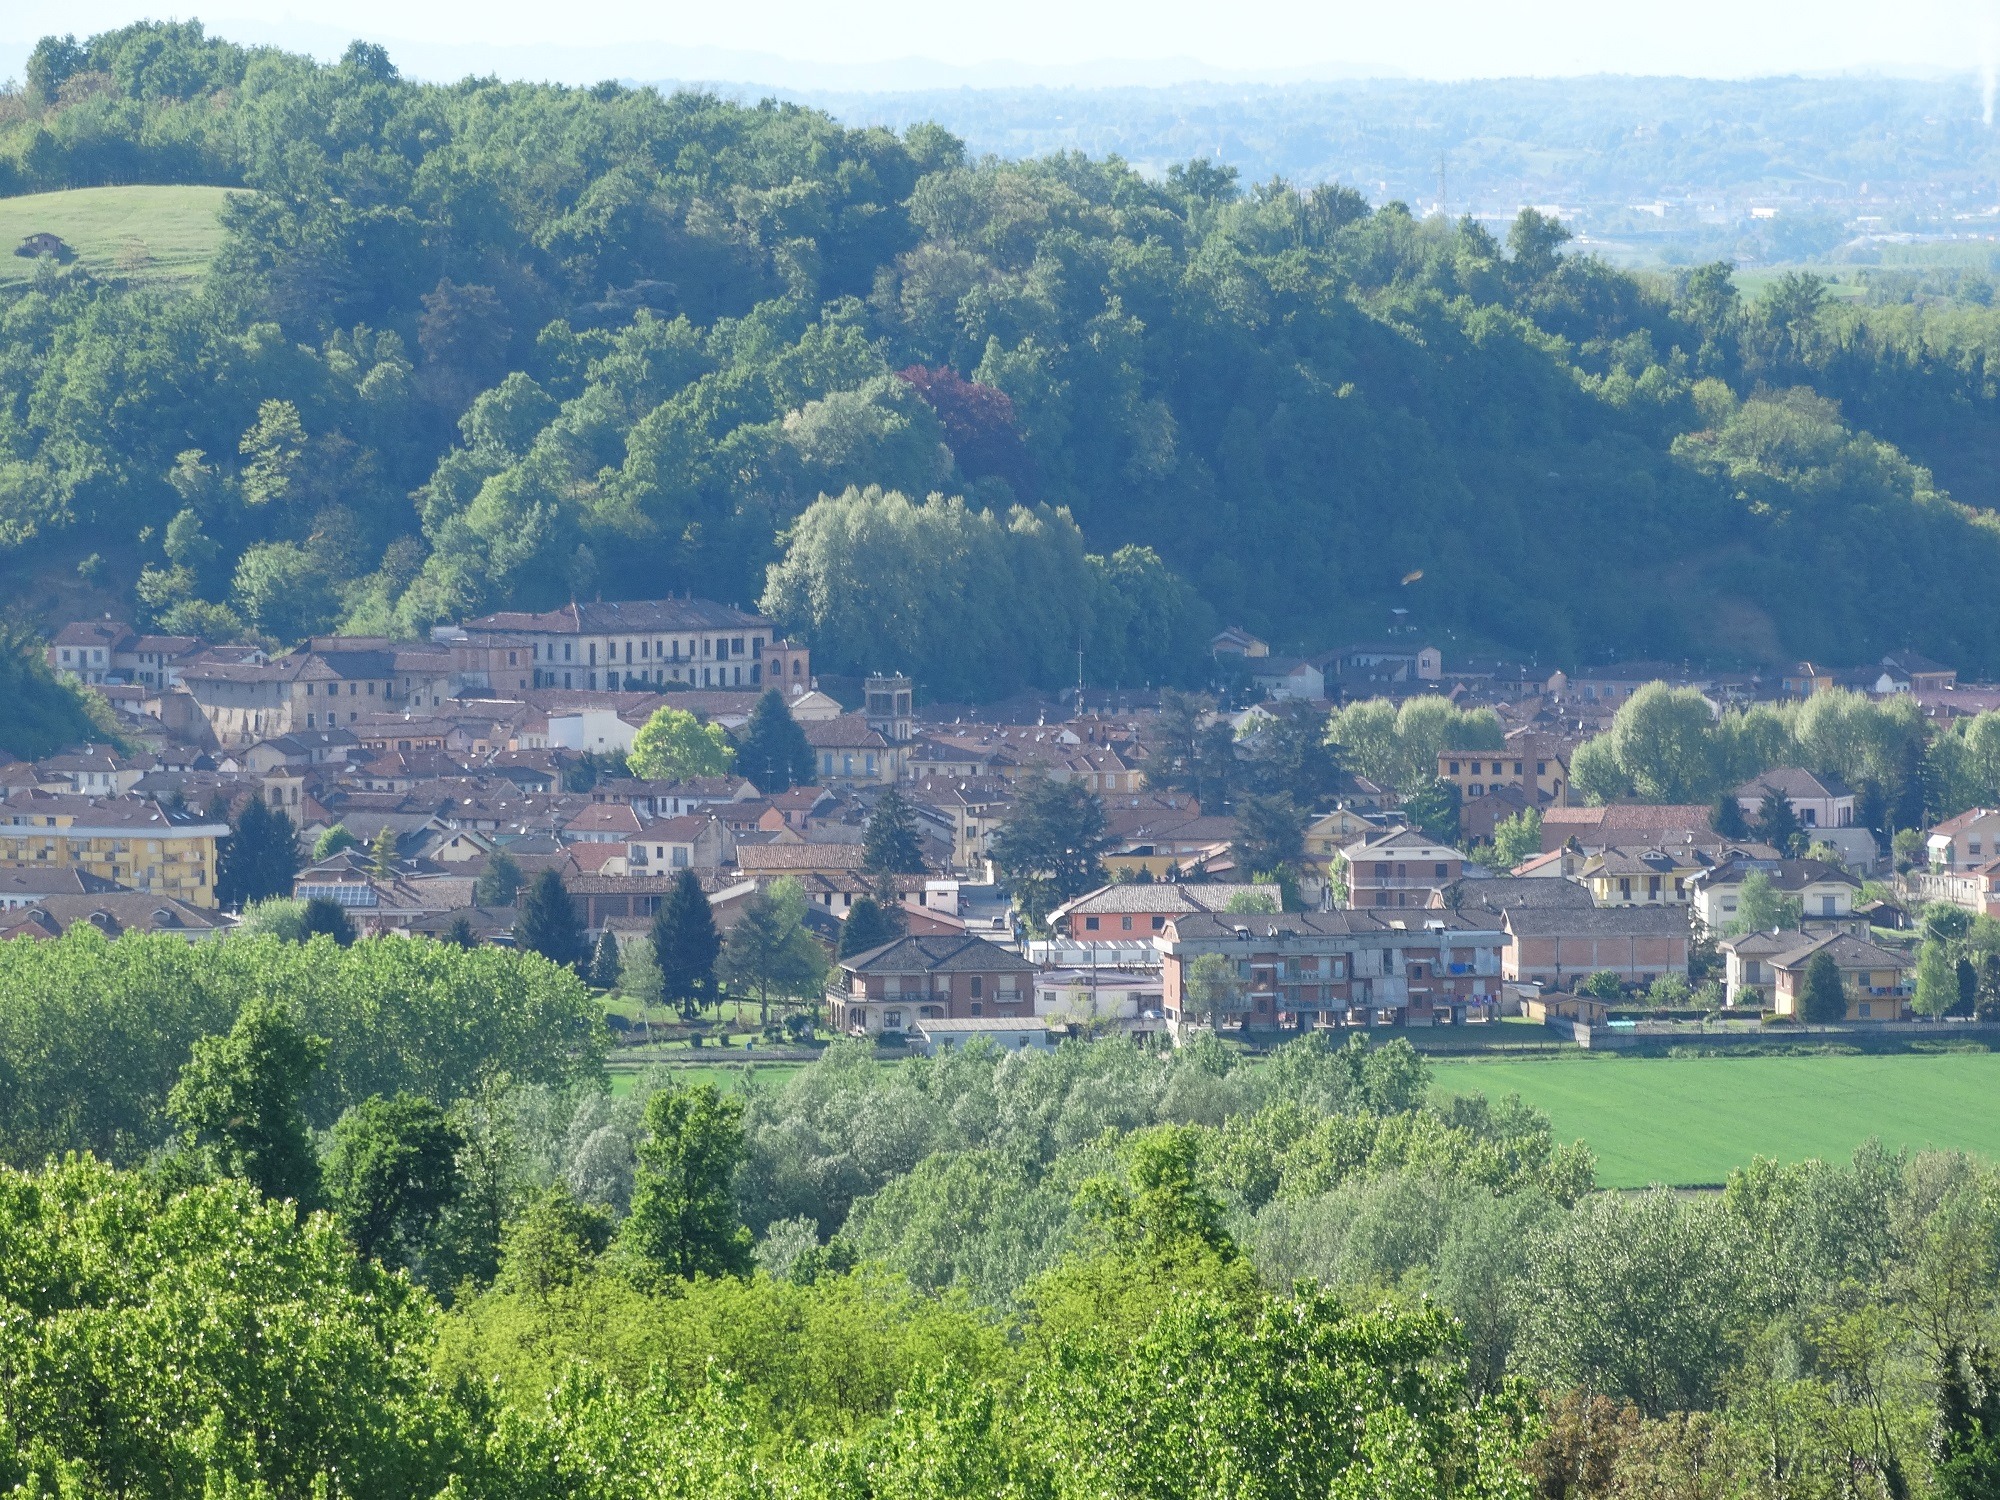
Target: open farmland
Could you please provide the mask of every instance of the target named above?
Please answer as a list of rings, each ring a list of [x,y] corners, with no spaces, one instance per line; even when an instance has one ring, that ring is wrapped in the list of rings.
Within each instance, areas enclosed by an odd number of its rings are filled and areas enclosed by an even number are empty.
[[[1585,1138],[1598,1158],[1598,1182],[1603,1187],[1715,1184],[1759,1154],[1790,1161],[1816,1156],[1840,1162],[1872,1135],[1890,1147],[1961,1149],[2000,1160],[2000,1054],[1953,1053],[1932,1055],[1693,1058],[1566,1057],[1552,1060],[1444,1063],[1434,1073],[1437,1094],[1479,1092],[1496,1099],[1514,1091],[1550,1116],[1559,1139]]]
[[[12,253],[30,235],[45,233],[57,235],[92,274],[154,283],[191,281],[201,276],[219,248],[223,234],[219,216],[228,188],[194,185],[139,185],[87,188],[0,198],[0,273],[0,284],[28,280],[35,261]]]

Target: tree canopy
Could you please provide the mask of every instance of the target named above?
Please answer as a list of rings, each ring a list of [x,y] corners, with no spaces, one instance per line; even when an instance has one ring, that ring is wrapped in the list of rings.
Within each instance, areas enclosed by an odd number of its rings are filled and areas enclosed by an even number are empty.
[[[679,781],[696,777],[721,775],[730,770],[736,758],[736,747],[721,726],[703,722],[686,710],[663,705],[637,730],[627,761],[633,774],[646,779]]]
[[[0,548],[31,566],[84,575],[102,603],[151,626],[292,639],[331,627],[413,633],[481,609],[686,590],[766,603],[836,671],[913,670],[939,695],[997,695],[1090,681],[1155,686],[1202,675],[1212,626],[1232,620],[1297,650],[1352,640],[1394,603],[1428,631],[1557,659],[1715,654],[1864,661],[1909,645],[1969,670],[2000,671],[2000,625],[1969,603],[2000,560],[2000,526],[1941,490],[1935,472],[1971,488],[2000,404],[1983,379],[1989,308],[1843,305],[1797,274],[1750,302],[1718,265],[1642,279],[1578,251],[1559,222],[1526,212],[1505,238],[1330,185],[1244,184],[1210,161],[1151,178],[1115,159],[974,160],[942,129],[847,129],[809,108],[749,108],[696,92],[410,81],[370,46],[330,63],[216,40],[191,23],[144,23],[80,40],[52,38],[0,129],[0,194],[125,182],[228,186],[221,250],[204,281],[180,290],[47,257],[6,298],[0,375]],[[1499,580],[1589,575],[1588,591],[1520,590]],[[1920,612],[1865,608],[1880,597],[1933,600]]]

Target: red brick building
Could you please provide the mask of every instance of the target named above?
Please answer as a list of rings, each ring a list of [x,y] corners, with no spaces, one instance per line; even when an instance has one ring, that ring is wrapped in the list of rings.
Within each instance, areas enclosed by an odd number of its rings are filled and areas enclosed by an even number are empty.
[[[1612,972],[1625,982],[1644,985],[1668,973],[1687,975],[1690,922],[1685,906],[1646,906],[1618,907],[1525,905],[1509,909],[1503,919],[1509,940],[1504,959],[1504,978],[1516,982],[1535,982],[1561,989],[1602,970]]]
[[[921,1020],[1033,1016],[1035,967],[1021,955],[982,938],[953,935],[911,935],[840,961],[837,979],[827,993],[830,1026],[837,1031],[872,1034],[909,1030]]]

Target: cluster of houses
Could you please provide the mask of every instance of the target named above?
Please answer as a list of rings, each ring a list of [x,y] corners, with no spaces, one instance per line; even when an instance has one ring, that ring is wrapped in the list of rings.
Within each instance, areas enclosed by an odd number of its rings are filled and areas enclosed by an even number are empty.
[[[1824,857],[1809,859],[1715,831],[1708,807],[1572,806],[1570,756],[1644,681],[1685,680],[1722,700],[1842,686],[1916,694],[1928,711],[1983,699],[1935,664],[1904,653],[1858,675],[1801,666],[1779,680],[1699,678],[1656,665],[1548,674],[1491,663],[1453,663],[1413,639],[1286,659],[1243,630],[1224,631],[1213,649],[1245,699],[1318,701],[1440,693],[1499,711],[1506,733],[1499,749],[1439,752],[1436,775],[1457,790],[1461,823],[1450,841],[1404,824],[1387,790],[1353,774],[1304,830],[1303,911],[1283,912],[1235,866],[1236,820],[1152,782],[1157,696],[1094,693],[981,707],[923,705],[906,677],[820,683],[809,654],[766,618],[703,599],[680,597],[484,615],[410,644],[369,637],[316,637],[285,653],[140,633],[114,620],[72,623],[48,644],[48,662],[106,695],[138,751],[90,747],[0,767],[0,936],[51,937],[78,923],[208,938],[234,923],[215,898],[218,849],[248,799],[288,814],[308,852],[293,894],[336,901],[363,934],[435,934],[464,923],[483,941],[511,941],[513,909],[476,903],[481,875],[503,854],[526,876],[555,869],[592,934],[636,937],[684,870],[696,874],[725,930],[771,880],[796,879],[828,944],[862,896],[893,893],[904,936],[840,964],[825,1007],[834,1027],[949,1046],[975,1035],[1032,1047],[1081,1028],[1143,1036],[1214,1025],[1260,1035],[1322,1027],[1465,1025],[1517,1006],[1588,1015],[1582,982],[1607,973],[1634,989],[1689,971],[1690,952],[1717,941],[1729,1006],[1797,1015],[1807,963],[1827,952],[1842,973],[1854,1020],[1895,1019],[1907,1011],[1909,959],[1876,943],[1859,882],[1882,858],[1846,787],[1802,770],[1777,770],[1736,792],[1747,820],[1782,796]],[[1110,884],[1058,907],[1043,938],[1021,933],[992,877],[990,846],[1031,770],[1082,784],[1103,800]],[[775,688],[813,752],[813,784],[772,792],[737,774],[661,783],[608,773],[655,710],[670,703],[734,731]],[[1979,810],[1939,826],[1916,895],[2000,911],[2000,812]],[[911,807],[928,870],[883,881],[863,869],[868,817],[891,785]],[[1505,874],[1467,859],[1502,820],[1538,810],[1542,849]],[[1731,935],[1744,883],[1755,874],[1796,903],[1792,929]]]

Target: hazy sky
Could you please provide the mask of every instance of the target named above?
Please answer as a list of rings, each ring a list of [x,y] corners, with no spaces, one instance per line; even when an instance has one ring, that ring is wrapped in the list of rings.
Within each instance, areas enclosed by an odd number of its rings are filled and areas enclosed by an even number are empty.
[[[1627,71],[1737,76],[1793,71],[1975,69],[1993,61],[2000,30],[2000,0],[1815,0],[1695,0],[1643,6],[1611,0],[1364,0],[1012,0],[1004,5],[939,4],[936,0],[737,0],[727,4],[651,3],[639,0],[348,0],[336,7],[269,0],[220,0],[202,17],[221,34],[327,53],[355,34],[388,44],[406,71],[423,77],[483,71],[583,81],[607,76],[740,78],[803,87],[868,87],[960,82],[1164,82],[1187,76],[1285,78],[1383,73],[1439,77]],[[0,73],[14,73],[36,35],[52,31],[88,32],[167,12],[132,0],[0,0]]]

